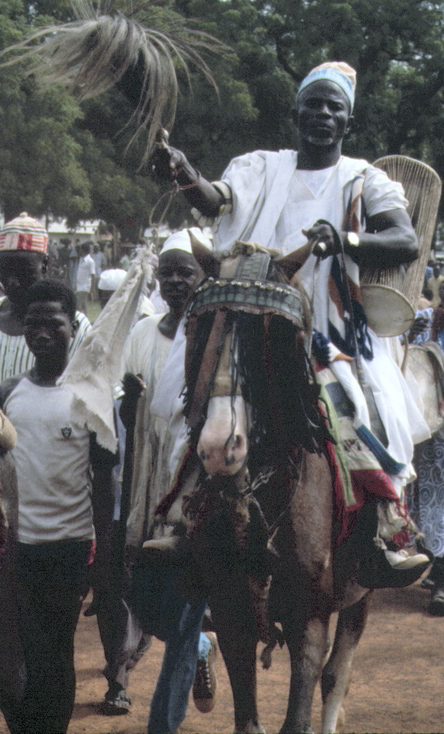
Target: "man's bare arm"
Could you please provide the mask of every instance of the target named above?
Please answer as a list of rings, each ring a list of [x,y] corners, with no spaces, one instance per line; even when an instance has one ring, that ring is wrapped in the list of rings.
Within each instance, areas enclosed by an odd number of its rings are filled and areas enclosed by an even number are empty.
[[[191,206],[195,208],[207,217],[215,218],[219,213],[220,208],[223,203],[223,195],[193,167],[182,152],[170,146],[156,148],[152,156],[151,161],[153,173],[160,181],[177,182]]]
[[[418,256],[418,246],[417,239],[408,214],[405,209],[393,209],[376,215],[368,219],[366,231],[359,233],[359,245],[349,245],[346,232],[339,233],[344,246],[345,253],[351,256],[356,263],[373,267],[393,267],[414,261]],[[340,249],[335,241],[331,227],[325,224],[316,223],[307,232],[308,238],[317,237],[319,242],[323,242],[326,246],[320,256],[325,257],[338,253]]]

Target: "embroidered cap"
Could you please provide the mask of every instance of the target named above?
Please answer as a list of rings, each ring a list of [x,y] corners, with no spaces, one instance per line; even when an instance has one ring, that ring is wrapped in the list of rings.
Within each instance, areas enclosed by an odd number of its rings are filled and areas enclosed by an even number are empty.
[[[353,109],[355,97],[356,79],[356,71],[349,65],[345,62],[334,62],[326,62],[312,69],[302,82],[299,88],[296,99],[306,87],[313,83],[321,80],[325,80],[335,82],[345,93],[350,103],[351,110]]]
[[[48,249],[48,233],[44,226],[37,220],[31,217],[24,211],[17,217],[5,225],[0,231],[0,251],[9,251],[22,250],[36,252],[46,254]]]

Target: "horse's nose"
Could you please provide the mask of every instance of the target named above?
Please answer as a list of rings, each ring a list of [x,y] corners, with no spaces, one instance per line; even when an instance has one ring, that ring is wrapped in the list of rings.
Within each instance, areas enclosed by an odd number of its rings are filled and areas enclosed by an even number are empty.
[[[237,433],[234,437],[227,442],[225,462],[226,466],[231,466],[239,461],[243,462],[246,456],[246,442],[245,438],[241,433]]]
[[[244,436],[239,433],[232,437],[227,441],[214,441],[214,436],[210,437],[204,431],[199,440],[197,451],[206,471],[210,476],[221,475],[235,475],[242,467],[246,459],[247,451],[247,442]]]

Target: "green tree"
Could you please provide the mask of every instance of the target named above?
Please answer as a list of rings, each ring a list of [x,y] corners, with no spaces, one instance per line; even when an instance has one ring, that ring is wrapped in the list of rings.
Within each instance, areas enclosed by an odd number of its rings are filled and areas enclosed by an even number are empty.
[[[115,7],[145,24],[154,10],[165,29],[180,20],[216,36],[232,50],[223,56],[205,55],[218,83],[219,95],[191,66],[190,85],[182,67],[177,65],[181,91],[176,120],[170,136],[171,144],[184,150],[192,163],[210,178],[218,178],[231,158],[252,149],[298,147],[291,114],[297,86],[311,67],[328,59],[346,60],[358,70],[358,84],[354,125],[343,152],[372,160],[384,154],[400,153],[417,157],[431,164],[444,178],[444,120],[443,93],[444,70],[443,3],[424,0],[218,0],[115,0]],[[119,228],[124,238],[132,238],[148,224],[151,208],[167,190],[151,180],[149,165],[141,169],[143,140],[127,147],[133,133],[129,103],[117,90],[80,104],[57,89],[42,90],[24,76],[25,66],[0,68],[0,162],[3,174],[0,184],[0,203],[7,218],[26,208],[32,213],[68,217],[72,223],[81,218],[99,218]],[[45,23],[72,20],[70,0],[0,0],[0,49],[21,39],[26,30]],[[166,218],[177,227],[190,215],[182,196],[174,198]]]

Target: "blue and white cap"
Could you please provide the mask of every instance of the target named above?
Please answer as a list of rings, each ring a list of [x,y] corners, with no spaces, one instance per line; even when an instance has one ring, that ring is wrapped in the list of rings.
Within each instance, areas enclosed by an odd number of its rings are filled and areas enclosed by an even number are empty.
[[[356,71],[345,62],[326,62],[314,68],[303,80],[299,88],[296,99],[298,98],[300,94],[306,87],[315,82],[323,80],[331,81],[337,84],[345,93],[350,103],[351,110],[353,109],[355,97],[356,77]]]

